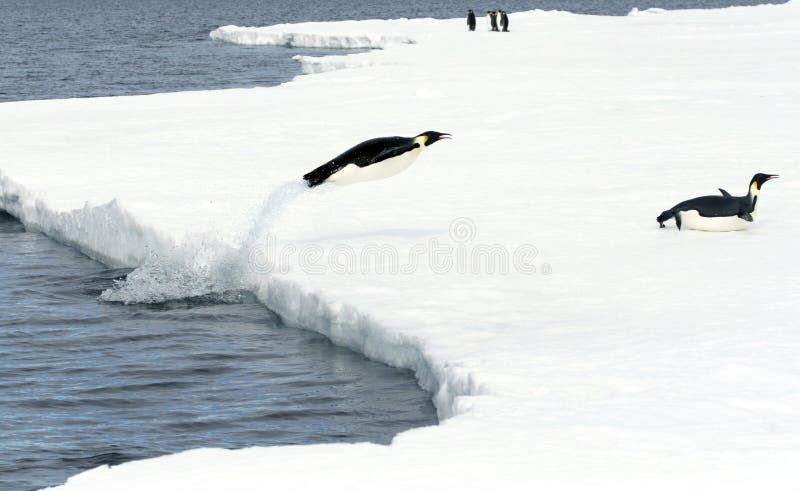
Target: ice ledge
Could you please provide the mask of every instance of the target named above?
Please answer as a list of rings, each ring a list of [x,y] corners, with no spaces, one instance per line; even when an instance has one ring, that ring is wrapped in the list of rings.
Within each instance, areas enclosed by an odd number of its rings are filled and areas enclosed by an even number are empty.
[[[284,25],[264,27],[243,27],[231,25],[221,27],[210,32],[210,36],[213,40],[243,45],[274,46],[293,48],[359,49],[383,49],[391,45],[404,44],[416,44],[415,40],[409,37],[400,35],[360,32],[346,33],[325,33],[297,32],[299,25]]]
[[[388,62],[381,58],[377,58],[371,53],[361,53],[341,56],[311,56],[297,55],[292,58],[299,61],[304,74],[314,74],[337,70],[360,68],[392,64],[392,62]]]
[[[14,182],[0,171],[0,209],[16,217],[29,229],[39,231],[62,243],[75,248],[88,256],[105,264],[110,267],[135,267],[143,262],[150,248],[165,249],[171,246],[171,241],[151,228],[140,224],[131,214],[124,210],[116,200],[97,206],[86,203],[84,207],[66,212],[57,212],[52,210],[41,200],[34,197],[28,190]]]
[[[273,277],[259,286],[256,291],[257,299],[279,315],[285,323],[291,326],[312,330],[322,334],[333,342],[393,367],[413,370],[421,387],[434,395],[433,399],[440,421],[468,411],[470,404],[463,398],[471,396],[485,395],[486,391],[471,373],[449,366],[440,360],[434,361],[420,338],[407,336],[385,327],[369,316],[361,313],[349,304],[333,305],[325,300],[322,294],[305,292],[298,284],[288,280]]]
[[[422,389],[431,393],[440,420],[466,412],[471,405],[464,397],[481,395],[486,392],[469,371],[450,366],[442,360],[434,360],[422,340],[396,332],[350,305],[333,304],[325,299],[322,293],[305,291],[297,282],[272,276],[259,278],[241,278],[242,282],[250,284],[261,303],[280,315],[289,326],[315,331],[326,336],[333,342],[393,367],[413,370]],[[94,207],[88,203],[82,208],[68,211],[56,211],[47,206],[45,202],[0,172],[0,209],[18,218],[29,229],[39,231],[58,241],[74,248],[110,267],[136,267],[145,264],[150,254],[176,254],[182,251],[174,242],[154,229],[143,225],[115,200]],[[230,258],[222,255],[214,259],[237,271],[245,271],[230,264]],[[172,271],[179,276],[193,273],[189,267],[184,271]],[[191,265],[186,262],[176,261],[173,265]]]

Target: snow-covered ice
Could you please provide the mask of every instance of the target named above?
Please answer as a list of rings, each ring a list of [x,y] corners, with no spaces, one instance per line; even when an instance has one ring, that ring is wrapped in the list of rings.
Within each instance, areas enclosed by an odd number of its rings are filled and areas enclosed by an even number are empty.
[[[336,342],[389,364],[414,369],[422,387],[432,392],[442,424],[399,434],[390,446],[367,444],[200,450],[89,471],[71,478],[64,490],[391,489],[796,489],[800,447],[800,271],[795,258],[800,231],[797,159],[800,154],[800,2],[704,11],[639,12],[627,17],[598,17],[539,11],[512,14],[512,33],[467,32],[463,19],[307,24],[261,29],[225,28],[228,41],[289,45],[285,33],[328,46],[386,48],[320,63],[310,74],[278,87],[107,98],[0,104],[0,206],[35,227],[112,265],[142,266],[127,284],[104,295],[118,301],[156,301],[174,296],[249,288],[292,325],[322,332]],[[453,133],[454,139],[428,148],[408,171],[386,181],[301,191],[293,180],[354,144],[374,136],[417,134],[428,129]],[[755,224],[745,232],[717,234],[657,228],[656,215],[676,202],[723,188],[744,195],[750,176],[759,171],[784,176],[764,186]],[[512,267],[468,262],[487,250],[510,254]],[[272,269],[263,258],[276,249],[286,256]],[[446,251],[444,264],[430,260],[436,247]],[[409,42],[370,44],[388,37]]]
[[[300,48],[365,49],[382,49],[397,44],[415,44],[414,34],[419,35],[427,25],[431,25],[432,19],[411,20],[401,19],[388,24],[383,20],[345,21],[333,23],[315,23],[283,24],[265,27],[255,27],[223,26],[212,31],[209,36],[214,40],[246,45],[258,45]],[[387,25],[392,27],[387,30]]]

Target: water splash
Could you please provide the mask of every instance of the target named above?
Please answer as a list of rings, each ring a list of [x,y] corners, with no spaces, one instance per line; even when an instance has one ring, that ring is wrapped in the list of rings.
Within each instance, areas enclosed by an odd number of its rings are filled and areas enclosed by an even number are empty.
[[[133,303],[161,303],[176,299],[200,297],[222,293],[235,287],[230,280],[220,276],[213,266],[214,261],[213,254],[210,258],[208,253],[216,248],[201,244],[195,246],[187,244],[162,253],[150,250],[144,263],[127,275],[125,279],[116,281],[113,287],[104,291],[100,296],[101,300],[110,302]],[[225,253],[217,250],[216,254]]]
[[[166,251],[150,250],[143,264],[131,272],[124,280],[116,281],[114,287],[104,291],[100,297],[103,301],[126,303],[160,303],[189,298],[225,299],[231,296],[231,292],[241,292],[251,289],[249,269],[249,252],[262,237],[269,233],[293,203],[308,190],[304,182],[291,181],[278,184],[257,209],[238,247],[227,245],[222,241],[211,237],[196,237]]]
[[[247,250],[273,229],[274,226],[294,202],[309,189],[305,183],[301,181],[288,181],[277,185],[266,199],[262,203],[258,210],[250,229],[245,236],[241,246],[242,250]]]

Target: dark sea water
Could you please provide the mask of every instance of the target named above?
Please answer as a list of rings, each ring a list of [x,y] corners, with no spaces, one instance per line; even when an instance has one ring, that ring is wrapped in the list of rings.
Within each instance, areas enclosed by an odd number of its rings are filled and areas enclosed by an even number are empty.
[[[23,491],[60,483],[81,470],[200,447],[238,448],[259,445],[370,441],[387,444],[396,432],[437,422],[430,395],[417,386],[412,373],[394,369],[334,345],[321,335],[283,326],[277,317],[245,293],[227,303],[186,301],[155,305],[122,305],[99,302],[97,295],[128,271],[105,269],[102,265],[38,233],[26,232],[20,223],[0,211],[0,491]]]
[[[174,91],[275,85],[289,80],[300,73],[300,63],[290,58],[296,54],[320,54],[325,51],[262,47],[245,47],[210,41],[208,33],[221,25],[260,26],[291,22],[376,18],[423,17],[450,18],[463,16],[468,7],[481,11],[500,8],[510,12],[535,9],[556,9],[588,14],[625,15],[633,8],[706,8],[765,3],[758,0],[485,0],[476,1],[448,0],[338,0],[317,1],[271,0],[0,0],[0,101],[140,94]]]

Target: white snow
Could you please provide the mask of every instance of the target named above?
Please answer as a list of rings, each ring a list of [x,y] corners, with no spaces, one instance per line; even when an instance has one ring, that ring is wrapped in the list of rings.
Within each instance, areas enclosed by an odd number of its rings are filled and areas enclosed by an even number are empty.
[[[360,68],[393,63],[389,60],[386,60],[379,56],[375,56],[373,52],[345,55],[310,56],[304,55],[296,55],[292,58],[300,61],[303,74],[323,73],[321,72],[350,68]]]
[[[641,10],[635,7],[627,14],[630,16],[644,15],[657,14],[662,14],[668,12],[667,10],[659,8],[650,8]]]
[[[303,76],[279,87],[108,98],[0,104],[0,205],[27,223],[113,265],[142,266],[126,285],[104,296],[119,301],[146,301],[246,287],[293,325],[322,332],[336,342],[391,365],[411,368],[435,400],[442,424],[399,434],[390,446],[368,444],[201,450],[89,471],[71,478],[64,490],[453,489],[796,489],[800,447],[800,270],[795,259],[800,230],[797,166],[800,107],[800,3],[610,18],[537,11],[511,14],[512,33],[467,32],[463,19],[316,24],[265,29],[303,34],[317,43],[401,35],[416,42],[359,55],[353,68]],[[412,136],[426,130],[452,133],[454,138],[429,147],[409,170],[390,179],[346,187],[301,188],[300,176],[361,140],[386,135]],[[756,220],[747,231],[720,234],[660,229],[654,217],[681,200],[725,189],[741,195],[755,172],[782,174],[763,188]],[[487,263],[485,253],[506,251],[513,267]],[[430,259],[442,247],[451,247],[450,265]],[[285,255],[273,269],[264,260],[272,250]]]
[[[421,32],[423,26],[430,25],[434,21],[425,19],[417,20],[400,19],[392,22],[392,32],[385,32],[386,21],[377,20],[357,21],[346,21],[335,23],[317,23],[283,24],[265,27],[243,27],[231,25],[221,27],[212,31],[209,36],[214,40],[246,45],[257,45],[276,46],[296,48],[381,49],[397,44],[412,44],[417,41],[403,33]]]

